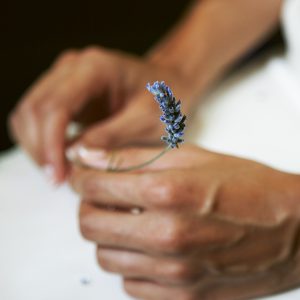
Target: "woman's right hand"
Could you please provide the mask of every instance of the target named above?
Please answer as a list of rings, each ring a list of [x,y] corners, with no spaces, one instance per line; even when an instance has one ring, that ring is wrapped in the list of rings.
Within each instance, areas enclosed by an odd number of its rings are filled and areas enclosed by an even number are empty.
[[[24,95],[10,117],[10,126],[13,137],[31,156],[40,166],[44,166],[51,172],[53,181],[59,183],[64,180],[67,170],[67,163],[65,159],[65,152],[67,145],[65,134],[68,125],[73,119],[88,124],[76,142],[88,146],[108,148],[131,144],[149,144],[159,142],[163,129],[159,121],[159,109],[152,97],[145,89],[146,83],[164,79],[177,96],[185,100],[184,109],[190,109],[191,99],[195,93],[188,80],[175,71],[149,62],[141,58],[130,56],[126,54],[97,47],[91,47],[80,51],[68,51],[62,54],[55,62]]]

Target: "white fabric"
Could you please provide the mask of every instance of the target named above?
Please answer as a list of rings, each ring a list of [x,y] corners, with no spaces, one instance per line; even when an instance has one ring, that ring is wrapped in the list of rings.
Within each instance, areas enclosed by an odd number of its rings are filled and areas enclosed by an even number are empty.
[[[299,34],[300,26],[300,0],[286,0],[285,5],[283,9],[282,17],[284,25],[284,35],[285,35],[288,47],[288,58],[290,66],[300,79],[300,32]]]
[[[120,277],[107,274],[98,269],[92,244],[83,241],[78,231],[77,218],[78,199],[66,185],[56,190],[49,186],[41,173],[25,155],[21,150],[17,149],[1,155],[0,163],[0,299],[7,300],[122,300],[130,299],[122,290]],[[287,54],[277,54],[272,53],[227,79],[214,91],[208,95],[204,106],[196,112],[188,133],[189,139],[213,150],[229,153],[258,160],[283,170],[293,172],[300,172],[300,98],[300,73],[299,62],[300,44],[298,30],[300,26],[300,0],[286,0],[283,16],[289,45]],[[275,300],[291,300],[300,298],[300,289],[269,298]]]

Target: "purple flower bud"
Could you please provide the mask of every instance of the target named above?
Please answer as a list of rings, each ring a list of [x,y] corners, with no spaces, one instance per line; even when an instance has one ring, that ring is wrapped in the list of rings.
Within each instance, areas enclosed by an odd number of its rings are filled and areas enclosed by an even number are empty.
[[[186,115],[182,115],[180,110],[181,106],[181,102],[176,100],[170,88],[166,85],[164,81],[160,82],[156,81],[151,85],[149,82],[146,86],[149,92],[153,94],[155,99],[158,103],[163,114],[159,119],[166,124],[166,131],[168,134],[168,136],[163,136],[162,139],[164,141],[172,148],[178,147],[178,144],[183,143],[184,140],[181,137],[185,134],[183,133],[185,126]]]

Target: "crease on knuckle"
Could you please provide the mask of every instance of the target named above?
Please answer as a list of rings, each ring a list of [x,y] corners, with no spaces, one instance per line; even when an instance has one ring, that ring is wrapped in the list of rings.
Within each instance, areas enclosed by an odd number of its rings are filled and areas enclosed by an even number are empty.
[[[155,242],[157,246],[159,251],[163,253],[167,253],[171,254],[178,255],[182,254],[187,248],[185,237],[184,233],[182,229],[182,226],[179,221],[175,220],[167,220],[167,218],[166,217],[164,225],[163,223],[163,228],[158,234],[155,239],[156,239]]]
[[[177,205],[176,204],[178,195],[178,189],[176,185],[174,183],[167,180],[161,180],[163,181],[153,182],[151,183],[152,199],[153,204],[158,207],[165,208],[172,208]]]

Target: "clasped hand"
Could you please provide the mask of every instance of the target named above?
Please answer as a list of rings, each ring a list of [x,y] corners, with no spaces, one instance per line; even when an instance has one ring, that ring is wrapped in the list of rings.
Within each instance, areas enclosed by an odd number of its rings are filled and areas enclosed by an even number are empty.
[[[109,163],[110,152],[95,150],[86,151],[84,156],[77,155],[77,161],[86,166],[102,168],[104,171],[73,165],[69,181],[82,198],[80,210],[80,226],[83,236],[97,245],[97,256],[99,264],[104,270],[119,274],[123,277],[125,290],[135,298],[160,300],[175,299],[179,300],[204,299],[242,299],[271,293],[291,287],[299,282],[298,243],[297,245],[299,223],[298,206],[294,193],[298,180],[297,176],[280,172],[255,162],[211,152],[189,145],[184,145],[180,149],[172,150],[159,160],[139,172],[117,173],[105,172],[105,166]],[[161,149],[151,148],[140,149],[131,148],[118,151],[117,155],[122,159],[123,166],[134,165],[155,155]],[[139,214],[129,213],[135,206],[143,212]]]

